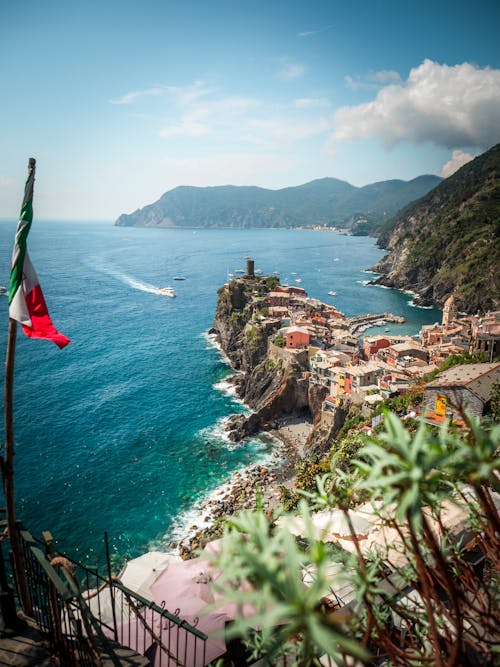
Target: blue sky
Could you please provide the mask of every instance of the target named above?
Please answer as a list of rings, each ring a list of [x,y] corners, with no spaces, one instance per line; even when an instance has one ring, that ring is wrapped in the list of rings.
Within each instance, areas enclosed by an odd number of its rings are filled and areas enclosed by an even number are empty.
[[[497,0],[352,0],[343,2],[307,0],[203,0],[102,0],[98,1],[2,0],[0,7],[0,217],[17,217],[29,156],[38,158],[35,210],[37,217],[59,219],[110,220],[154,201],[166,191],[178,185],[256,185],[275,189],[331,175],[357,185],[393,178],[410,179],[424,173],[450,174],[457,166],[500,141],[500,49],[498,39],[500,4]]]

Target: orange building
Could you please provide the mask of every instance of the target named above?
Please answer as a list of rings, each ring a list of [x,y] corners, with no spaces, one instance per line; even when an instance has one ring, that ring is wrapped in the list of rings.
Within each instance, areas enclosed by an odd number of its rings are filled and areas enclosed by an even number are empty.
[[[285,335],[285,344],[286,348],[293,349],[303,349],[309,347],[310,338],[310,334],[309,330],[301,327],[291,327],[286,330]]]

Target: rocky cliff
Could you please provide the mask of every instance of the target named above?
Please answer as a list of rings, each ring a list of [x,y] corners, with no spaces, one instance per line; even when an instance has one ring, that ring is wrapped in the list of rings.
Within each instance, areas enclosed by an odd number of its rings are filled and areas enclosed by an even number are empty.
[[[434,303],[440,305],[453,293],[459,310],[470,313],[497,309],[499,305],[498,269],[500,256],[500,144],[467,164],[424,196],[399,213],[379,234],[379,244],[390,252],[373,269],[382,275],[376,282],[395,288],[416,290],[422,305]]]
[[[215,319],[211,333],[216,335],[222,349],[229,359],[233,367],[243,372],[233,378],[237,393],[254,412],[249,418],[242,415],[233,416],[229,424],[233,439],[238,439],[255,432],[282,416],[309,409],[308,398],[307,381],[302,379],[302,373],[305,369],[303,356],[284,353],[277,359],[268,355],[268,340],[271,335],[280,325],[279,321],[266,318],[262,297],[266,290],[266,278],[245,279],[234,280],[219,289]]]

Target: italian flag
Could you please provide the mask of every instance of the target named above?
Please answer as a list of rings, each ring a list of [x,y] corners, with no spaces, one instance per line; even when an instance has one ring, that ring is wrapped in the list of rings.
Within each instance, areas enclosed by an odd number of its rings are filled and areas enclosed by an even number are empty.
[[[71,342],[68,338],[56,330],[50,318],[42,291],[34,268],[29,258],[27,250],[27,237],[31,227],[33,216],[33,207],[32,203],[35,174],[35,160],[30,158],[23,202],[16,234],[12,259],[12,265],[8,298],[9,302],[9,317],[21,323],[24,332],[28,337],[51,340],[61,349]]]

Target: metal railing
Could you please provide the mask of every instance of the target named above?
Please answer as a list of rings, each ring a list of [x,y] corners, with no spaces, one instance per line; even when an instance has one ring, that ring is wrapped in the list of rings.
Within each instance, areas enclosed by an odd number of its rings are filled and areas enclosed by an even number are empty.
[[[50,543],[36,541],[28,531],[21,529],[19,533],[34,619],[50,645],[50,649],[66,667],[94,667],[102,664],[103,657],[107,657],[107,664],[122,665],[123,646],[144,657],[145,661],[125,664],[150,665],[157,667],[202,667],[207,664],[207,635],[178,617],[178,609],[173,613],[143,598],[120,583],[115,577],[106,577],[74,560],[56,552]]]

